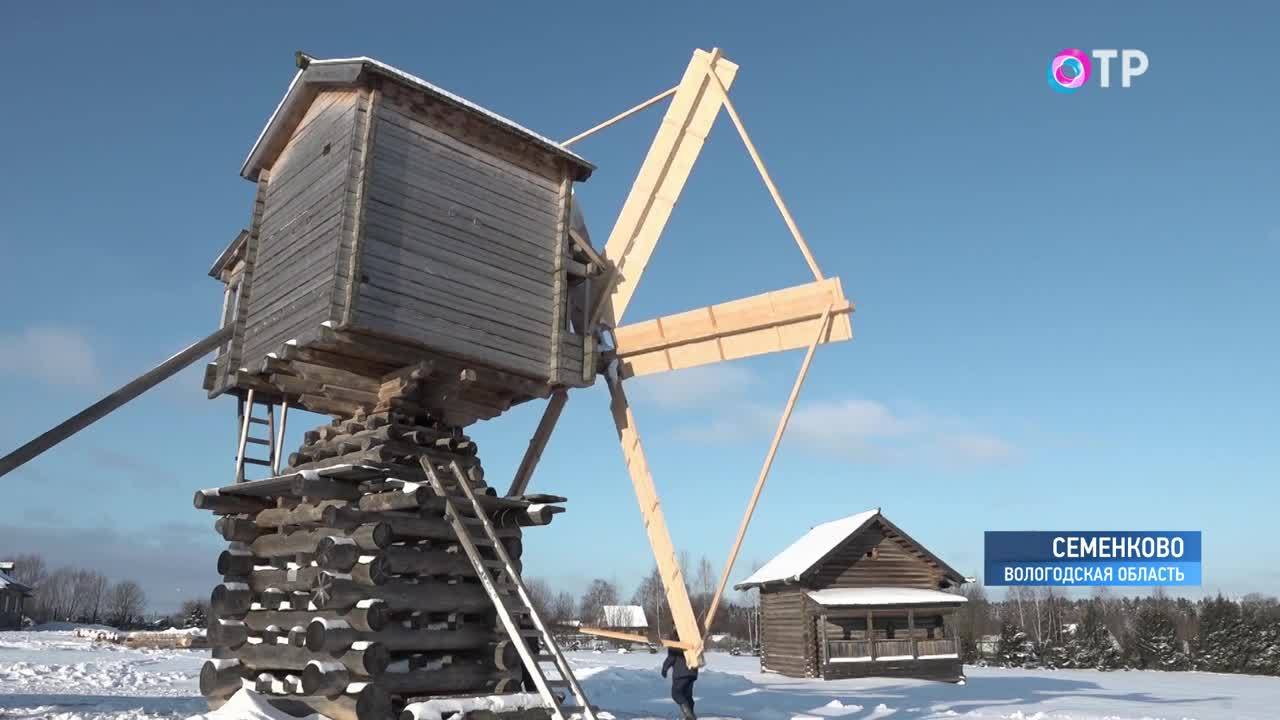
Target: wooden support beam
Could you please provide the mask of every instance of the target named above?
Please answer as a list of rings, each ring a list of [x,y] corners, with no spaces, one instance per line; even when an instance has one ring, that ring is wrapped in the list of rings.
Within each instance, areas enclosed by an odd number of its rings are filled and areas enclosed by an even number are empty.
[[[821,316],[816,333],[809,346],[779,421],[732,546],[722,572],[720,580],[704,620],[704,633],[709,633],[721,599],[769,473],[817,348],[826,333],[827,326],[831,319],[833,306],[829,305]]]
[[[682,641],[665,639],[653,640],[643,635],[590,627],[578,627],[579,632],[596,636],[641,643],[649,643],[658,642],[665,646],[685,650],[691,650],[693,645]]]
[[[669,89],[605,121],[560,143],[561,147],[566,147],[587,137],[647,108],[676,93],[679,88],[678,86]]]
[[[233,327],[227,326],[194,343],[145,373],[129,382],[92,405],[10,453],[0,458],[0,476],[7,474],[80,431],[197,361],[220,345],[231,336]]]
[[[854,308],[844,296],[839,278],[831,278],[617,328],[614,332],[616,354],[621,362],[620,375],[625,378],[808,346],[820,327],[819,341],[825,343],[852,339],[850,316]],[[830,322],[822,322],[823,315],[830,308]]]
[[[783,219],[800,249],[816,280],[822,280],[823,276],[805,240],[769,174],[728,95],[728,85],[722,82],[713,63],[704,61],[706,74],[711,81],[711,86],[717,90],[719,97],[739,134],[744,145]]]
[[[640,440],[634,417],[619,380],[612,380],[608,383],[611,394],[611,409],[626,464],[640,508],[648,538],[657,564],[679,639],[692,647],[685,648],[685,657],[691,668],[702,665],[703,640],[689,596],[677,554],[671,540],[655,485]]]
[[[538,463],[564,407],[568,399],[567,391],[561,388],[553,392],[506,495],[510,497],[525,494],[533,473]]]
[[[652,254],[718,113],[721,103],[712,89],[706,66],[712,66],[721,87],[732,85],[738,66],[721,57],[719,49],[709,52],[697,50],[673,96],[663,120],[605,245],[605,257],[613,263],[614,269],[594,309],[590,324],[594,325],[603,318],[611,327],[619,324],[634,293],[638,282]]]

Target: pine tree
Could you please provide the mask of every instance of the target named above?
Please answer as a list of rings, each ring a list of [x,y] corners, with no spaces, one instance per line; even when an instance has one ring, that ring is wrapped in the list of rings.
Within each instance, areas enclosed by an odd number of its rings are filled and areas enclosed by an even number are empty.
[[[1009,621],[1005,621],[1002,625],[994,660],[996,664],[1005,667],[1025,667],[1035,658],[1031,644],[1026,635],[1017,625]]]
[[[1248,630],[1242,620],[1239,605],[1219,595],[1205,603],[1196,640],[1196,668],[1209,671],[1232,673],[1242,670],[1241,659],[1245,654]]]
[[[1098,601],[1091,601],[1086,604],[1082,619],[1067,647],[1067,653],[1071,667],[1109,670],[1123,667],[1123,661],[1119,647],[1105,624],[1103,611]]]
[[[1136,612],[1134,646],[1137,663],[1140,668],[1163,670],[1179,670],[1186,669],[1188,662],[1186,655],[1181,651],[1173,617],[1162,602],[1157,600],[1141,603]]]

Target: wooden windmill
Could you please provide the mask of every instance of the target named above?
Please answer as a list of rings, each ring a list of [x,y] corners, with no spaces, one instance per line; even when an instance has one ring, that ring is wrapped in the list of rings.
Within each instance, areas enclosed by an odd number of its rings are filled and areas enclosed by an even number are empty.
[[[415,716],[416,701],[444,694],[500,692],[530,681],[556,717],[563,717],[554,685],[561,682],[585,707],[585,698],[520,580],[520,529],[549,523],[564,498],[528,492],[530,480],[572,388],[588,387],[604,374],[622,452],[675,620],[679,639],[666,641],[700,666],[703,643],[817,345],[851,338],[850,312],[839,279],[824,277],[727,96],[739,68],[716,51],[696,51],[678,86],[559,144],[427,82],[370,58],[316,59],[299,54],[297,74],[245,160],[241,175],[257,187],[250,223],[218,257],[210,273],[225,289],[221,328],[0,461],[2,476],[211,352],[204,389],[238,399],[233,482],[195,494],[196,506],[221,516],[216,528],[230,544],[217,563],[224,580],[213,592],[215,658],[201,673],[201,690],[216,703],[250,681],[280,704],[297,703],[335,717],[383,717],[393,711]],[[706,618],[695,618],[624,387],[633,377],[798,348],[808,348],[759,475]],[[626,325],[624,315],[682,189],[722,106],[732,121],[815,279],[808,284]],[[572,187],[595,169],[567,146],[669,97],[666,114],[602,251],[593,247],[573,203]],[[498,417],[513,405],[544,397],[549,401],[514,477],[503,495],[487,483],[465,426]],[[286,457],[281,448],[289,408],[329,414],[334,422],[305,434],[302,448]],[[562,679],[546,678],[538,664],[554,663]],[[246,466],[263,468],[259,479],[247,477]],[[643,637],[591,630],[627,640]]]

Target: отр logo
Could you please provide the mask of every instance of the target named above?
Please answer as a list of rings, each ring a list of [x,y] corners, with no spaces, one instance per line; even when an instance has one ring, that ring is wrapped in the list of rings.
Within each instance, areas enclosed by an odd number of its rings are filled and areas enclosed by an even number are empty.
[[[1092,70],[1090,59],[1086,53],[1079,49],[1069,48],[1061,51],[1052,57],[1048,67],[1048,83],[1055,91],[1063,93],[1072,93],[1085,85],[1089,78]]]

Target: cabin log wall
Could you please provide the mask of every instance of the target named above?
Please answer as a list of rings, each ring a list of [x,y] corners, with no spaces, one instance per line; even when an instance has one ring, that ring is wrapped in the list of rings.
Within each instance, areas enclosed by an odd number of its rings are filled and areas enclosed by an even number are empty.
[[[357,136],[357,108],[364,94],[361,90],[329,90],[318,95],[271,170],[254,257],[252,290],[240,366],[256,367],[267,353],[274,352],[285,342],[332,319],[334,298],[349,268],[339,262],[344,247],[350,247],[343,238],[353,143]]]
[[[774,590],[766,589],[761,590],[761,663],[763,669],[794,677],[810,677],[814,675],[813,662],[815,643],[812,625],[808,620],[805,606],[806,600],[803,588],[788,587]]]

